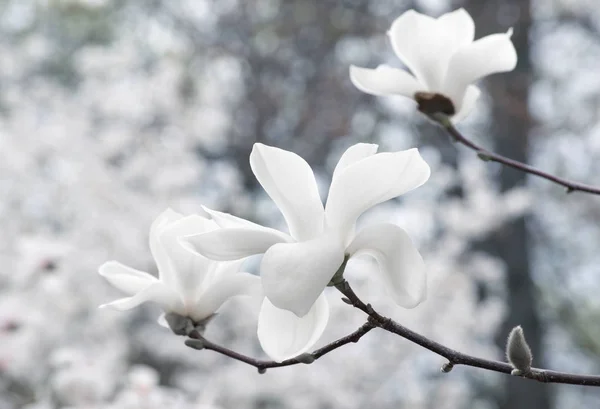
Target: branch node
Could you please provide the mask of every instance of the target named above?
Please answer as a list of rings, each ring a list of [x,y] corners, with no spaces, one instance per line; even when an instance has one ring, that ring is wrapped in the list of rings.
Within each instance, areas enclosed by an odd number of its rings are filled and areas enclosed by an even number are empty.
[[[316,359],[316,358],[313,354],[309,353],[304,353],[294,358],[299,362],[305,364],[309,364],[313,363]]]
[[[188,339],[186,340],[185,341],[185,345],[194,349],[201,350],[205,349],[205,344],[204,340],[200,339]]]
[[[448,362],[444,364],[443,364],[440,370],[441,370],[442,373],[448,373],[453,370],[454,365],[452,362]]]
[[[267,369],[263,367],[258,367],[257,370],[259,374],[265,374],[267,371]]]
[[[490,155],[483,152],[477,152],[477,155],[482,161],[487,162],[491,161],[492,159]]]
[[[349,299],[346,297],[342,297],[341,300],[345,303],[351,305],[353,305],[353,302]]]

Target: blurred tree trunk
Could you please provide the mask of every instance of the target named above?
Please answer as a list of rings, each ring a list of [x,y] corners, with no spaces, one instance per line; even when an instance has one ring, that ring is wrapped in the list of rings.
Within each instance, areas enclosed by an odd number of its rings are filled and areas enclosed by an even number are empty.
[[[478,29],[477,37],[506,30],[510,25],[515,29],[512,38],[519,57],[517,68],[513,72],[504,74],[500,77],[492,77],[488,83],[492,104],[492,121],[490,135],[495,143],[495,150],[499,153],[523,162],[527,162],[528,152],[528,137],[532,124],[527,102],[532,68],[530,59],[529,32],[531,27],[530,0],[507,0],[492,2],[480,2],[476,0],[467,0],[465,5],[474,17]],[[536,292],[531,273],[529,252],[531,245],[526,223],[526,217],[522,217],[505,225],[488,238],[485,247],[491,254],[504,260],[506,264],[507,315],[498,333],[497,342],[500,348],[504,348],[506,337],[511,328],[521,324],[536,358],[535,365],[544,365],[540,360],[544,355],[542,340],[543,330],[536,302]],[[499,409],[517,409],[550,408],[552,400],[549,385],[527,382],[517,378],[505,377],[505,390],[496,396]],[[499,189],[503,191],[526,184],[526,174],[507,167],[501,167],[498,176]]]

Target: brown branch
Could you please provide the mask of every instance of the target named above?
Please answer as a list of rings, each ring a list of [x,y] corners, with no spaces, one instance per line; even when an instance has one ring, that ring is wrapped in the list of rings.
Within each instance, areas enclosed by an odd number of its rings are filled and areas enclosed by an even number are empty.
[[[512,374],[514,369],[509,363],[475,357],[456,351],[415,332],[386,317],[381,315],[374,310],[370,304],[366,304],[358,298],[348,283],[344,280],[335,286],[346,298],[346,302],[367,314],[376,326],[392,333],[396,334],[433,352],[449,360],[442,368],[442,372],[450,372],[454,365],[461,365],[475,367],[507,374]],[[542,369],[532,368],[528,372],[517,375],[521,377],[547,383],[554,383],[596,386],[600,386],[600,376],[580,375],[553,371]]]
[[[441,125],[452,138],[456,142],[461,144],[476,152],[482,160],[494,162],[540,177],[567,188],[567,193],[578,191],[600,195],[600,187],[593,186],[571,181],[548,173],[526,164],[498,154],[488,150],[468,139],[457,129],[454,126],[446,115],[437,113],[439,114],[428,115],[432,120]]]
[[[207,340],[200,332],[194,329],[188,335],[190,339],[186,340],[185,344],[192,348],[201,350],[202,349],[211,350],[231,358],[255,367],[261,374],[266,372],[266,369],[301,364],[309,364],[332,351],[350,343],[356,343],[364,335],[376,327],[370,318],[369,320],[355,331],[348,335],[330,343],[325,346],[310,353],[305,353],[295,358],[285,360],[281,362],[266,360],[259,360],[236,352]]]

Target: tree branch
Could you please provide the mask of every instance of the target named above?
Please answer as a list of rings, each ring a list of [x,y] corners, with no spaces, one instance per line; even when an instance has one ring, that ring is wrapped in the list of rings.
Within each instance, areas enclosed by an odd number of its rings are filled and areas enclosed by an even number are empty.
[[[202,350],[202,349],[211,350],[231,358],[255,367],[261,374],[266,372],[266,369],[301,364],[309,364],[332,351],[350,343],[355,343],[366,334],[377,326],[370,319],[355,331],[348,335],[330,343],[325,346],[310,353],[305,353],[295,358],[285,360],[280,362],[265,360],[259,360],[236,352],[207,340],[198,330],[194,329],[188,335],[190,339],[186,340],[185,344],[192,348]]]
[[[396,334],[433,352],[449,360],[442,368],[442,372],[450,372],[454,365],[461,365],[475,367],[507,374],[513,373],[514,368],[508,363],[480,358],[468,355],[452,349],[425,337],[376,312],[370,304],[366,304],[358,298],[346,280],[335,285],[337,289],[346,297],[346,301],[369,316],[373,324],[389,332]],[[596,386],[600,386],[600,376],[580,375],[533,368],[527,372],[516,375],[525,378],[547,383],[554,383]]]
[[[540,177],[567,188],[567,193],[578,191],[584,192],[592,194],[600,195],[600,187],[593,186],[571,181],[548,173],[523,163],[495,153],[488,150],[468,139],[457,129],[454,126],[446,115],[437,113],[439,114],[428,115],[428,117],[443,127],[456,143],[457,142],[476,152],[479,157],[483,160],[499,163],[506,166],[514,168],[526,173]]]

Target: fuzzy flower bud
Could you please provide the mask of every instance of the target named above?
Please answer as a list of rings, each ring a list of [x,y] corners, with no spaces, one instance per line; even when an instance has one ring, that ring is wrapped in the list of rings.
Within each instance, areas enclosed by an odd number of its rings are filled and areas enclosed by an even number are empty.
[[[530,371],[532,362],[532,355],[531,350],[526,341],[523,330],[520,326],[516,326],[510,331],[507,342],[506,351],[506,356],[509,362],[514,368],[512,372],[513,375],[521,375]]]

